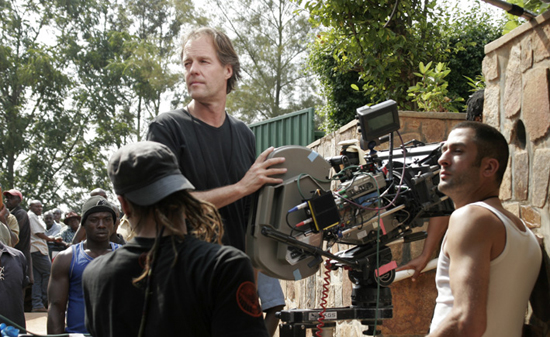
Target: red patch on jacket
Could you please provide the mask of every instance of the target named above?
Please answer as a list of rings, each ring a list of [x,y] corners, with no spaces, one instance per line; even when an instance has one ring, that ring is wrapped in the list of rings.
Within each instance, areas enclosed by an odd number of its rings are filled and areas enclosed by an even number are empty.
[[[253,317],[258,317],[262,315],[262,311],[259,302],[256,285],[253,282],[247,281],[241,284],[238,289],[236,294],[236,298],[239,308],[245,313]]]

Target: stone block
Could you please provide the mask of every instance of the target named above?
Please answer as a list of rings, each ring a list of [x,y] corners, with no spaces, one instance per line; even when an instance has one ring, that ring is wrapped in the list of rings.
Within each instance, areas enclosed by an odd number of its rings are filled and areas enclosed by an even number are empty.
[[[502,201],[509,200],[512,198],[512,177],[511,162],[509,159],[508,166],[503,177],[503,180],[500,187],[499,196]]]
[[[484,95],[483,120],[483,122],[494,127],[498,129],[500,128],[500,119],[499,115],[500,107],[500,87],[497,82],[497,84],[488,84],[485,90]]]
[[[346,275],[343,280],[342,285],[342,306],[346,307],[351,305],[352,284],[348,277],[347,276],[347,272]]]
[[[522,201],[527,200],[528,196],[529,186],[529,155],[527,151],[517,151],[514,156],[513,184],[514,198],[518,201]]]
[[[550,149],[546,148],[542,148],[540,149],[536,149],[534,154],[533,173],[531,202],[533,206],[541,208],[545,206],[548,195],[550,176]]]
[[[407,334],[412,335],[416,334],[421,335],[426,334],[429,328],[437,295],[437,291],[435,287],[435,269],[434,270],[421,274],[414,283],[410,278],[394,283],[390,286],[392,290],[393,304],[394,308],[393,313],[393,318],[384,322],[383,331],[387,331],[383,336],[399,336]]]
[[[293,282],[285,281],[281,281],[281,285],[286,291],[285,295],[285,299],[287,299],[292,302],[294,302],[296,299],[296,294],[295,283]]]
[[[502,129],[499,131],[503,134],[508,144],[512,143],[513,139],[513,135],[515,135],[516,120],[507,118],[502,121]]]
[[[541,226],[541,214],[535,209],[531,206],[527,205],[521,205],[520,208],[521,213],[521,217],[527,224],[530,228],[540,228]]]
[[[546,24],[545,26],[540,26],[533,32],[532,37],[532,44],[534,55],[534,59],[535,63],[539,62],[545,59],[550,57],[550,24]]]
[[[521,217],[520,212],[520,204],[516,202],[512,202],[514,203],[507,203],[503,204],[503,207],[510,212],[519,218]]]
[[[510,118],[518,114],[521,108],[521,95],[522,93],[520,89],[522,86],[522,72],[520,71],[521,59],[521,52],[520,45],[516,44],[511,48],[509,60],[506,69],[506,79],[504,93],[504,109],[506,117]]]
[[[420,129],[421,124],[422,120],[418,118],[402,117],[400,117],[400,122],[403,130],[405,130],[409,132],[418,132]]]
[[[526,37],[522,40],[521,41],[521,71],[524,72],[532,67],[533,63],[533,52],[531,38],[531,34],[526,34]]]
[[[482,62],[482,73],[483,73],[486,80],[487,81],[491,81],[495,80],[499,78],[498,60],[498,56],[496,52],[494,52],[487,55],[486,55]]]
[[[535,141],[545,136],[550,128],[550,83],[549,78],[550,72],[550,68],[535,68],[525,73],[523,92],[524,99],[523,106],[523,120],[528,134],[531,141]]]
[[[446,139],[446,125],[445,121],[441,120],[428,120],[423,123],[421,128],[421,132],[425,137],[427,143],[438,142]]]

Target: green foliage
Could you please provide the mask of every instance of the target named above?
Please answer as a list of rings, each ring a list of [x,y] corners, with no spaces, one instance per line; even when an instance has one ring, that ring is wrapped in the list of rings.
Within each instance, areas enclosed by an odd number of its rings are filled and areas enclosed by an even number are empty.
[[[351,120],[355,114],[355,109],[366,104],[373,104],[389,99],[397,101],[400,109],[412,109],[413,105],[407,101],[407,90],[415,81],[414,71],[419,62],[430,60],[439,61],[437,52],[440,48],[441,38],[435,24],[436,12],[435,1],[418,2],[414,1],[376,1],[321,0],[317,1],[300,1],[310,13],[310,21],[322,28],[311,48],[310,68],[321,78],[321,83],[324,87],[323,92],[329,100],[333,98],[345,100],[353,98],[351,102],[332,102],[324,109],[329,117],[337,117],[329,124],[340,125]],[[349,78],[354,78],[356,82],[343,84],[344,90],[352,91],[351,84],[355,84],[360,88],[360,92],[332,92],[339,84],[328,86],[326,84],[335,80],[334,73],[346,74],[350,72]],[[335,62],[317,62],[325,57],[331,57]],[[352,102],[357,96],[361,96],[359,105]],[[323,69],[327,65],[332,69]]]
[[[181,81],[181,77],[170,69],[171,57],[177,48],[175,38],[184,22],[192,22],[189,0],[168,1],[113,3],[90,0],[44,2],[36,0],[0,0],[0,160],[0,183],[6,188],[16,188],[22,191],[26,200],[41,199],[47,209],[63,204],[77,210],[90,190],[97,187],[111,190],[105,166],[109,155],[115,149],[140,137],[148,119],[158,113],[161,95]]]
[[[508,0],[509,3],[515,4],[537,15],[541,14],[550,8],[550,3],[544,3],[540,0]],[[517,16],[506,13],[507,23],[504,25],[503,34],[507,34],[508,33],[527,21],[525,19]]]
[[[274,117],[313,106],[319,101],[314,93],[314,87],[311,75],[305,72],[307,41],[311,36],[312,29],[305,16],[296,12],[298,8],[291,0],[256,0],[228,1],[214,0],[215,5],[221,13],[222,17],[214,20],[232,37],[233,43],[240,58],[243,77],[236,90],[228,96],[227,109],[248,123]]]
[[[482,61],[485,56],[484,49],[485,45],[497,39],[501,36],[500,30],[504,22],[499,18],[491,17],[488,13],[484,13],[478,5],[466,10],[456,5],[455,8],[443,7],[444,12],[452,14],[441,18],[439,29],[441,29],[443,38],[442,59],[451,71],[447,79],[449,83],[448,90],[453,95],[467,99],[470,91],[470,87],[465,77],[474,78],[481,75],[482,71]]]
[[[456,102],[464,100],[462,98],[452,99],[448,97],[448,82],[444,79],[451,71],[444,63],[440,62],[432,69],[432,61],[425,65],[420,61],[419,68],[420,73],[416,73],[414,74],[422,79],[409,89],[408,90],[408,95],[413,97],[412,101],[417,103],[419,108],[424,111],[440,112],[444,112],[448,111],[457,113]]]
[[[436,5],[436,1],[396,1],[296,0],[310,12],[310,21],[320,29],[315,41],[310,44],[309,68],[320,78],[322,96],[327,99],[327,105],[318,109],[330,120],[326,122],[326,127],[333,128],[341,126],[353,119],[357,108],[366,104],[373,104],[389,99],[397,101],[400,109],[411,110],[418,108],[414,102],[410,101],[407,92],[408,88],[415,85],[419,78],[413,74],[420,62],[445,62],[451,71],[447,77],[449,96],[467,98],[469,86],[463,75],[473,78],[481,73],[481,63],[484,56],[483,46],[498,37],[498,23],[487,15],[479,13],[479,6],[468,11],[462,11],[457,7],[452,10]],[[454,103],[451,110],[458,109]]]
[[[469,77],[465,76],[464,76],[467,80],[470,87],[470,88],[469,92],[475,92],[480,90],[485,89],[486,85],[485,84],[485,79],[483,75],[478,75],[473,79]]]

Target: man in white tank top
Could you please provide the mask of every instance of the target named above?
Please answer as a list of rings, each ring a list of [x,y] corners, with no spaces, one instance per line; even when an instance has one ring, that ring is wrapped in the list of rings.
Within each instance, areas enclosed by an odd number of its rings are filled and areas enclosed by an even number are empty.
[[[508,159],[508,145],[505,139],[496,129],[478,122],[466,122],[458,124],[449,135],[439,162],[441,169],[439,189],[453,200],[456,209],[450,218],[449,227],[442,246],[436,274],[436,283],[438,294],[429,336],[467,336],[520,337],[529,296],[539,273],[541,262],[541,250],[535,237],[519,218],[503,208],[498,196],[500,186]]]

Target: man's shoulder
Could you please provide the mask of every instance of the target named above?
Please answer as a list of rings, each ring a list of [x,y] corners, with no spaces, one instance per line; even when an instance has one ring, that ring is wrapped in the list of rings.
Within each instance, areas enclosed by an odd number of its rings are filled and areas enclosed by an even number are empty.
[[[251,132],[252,133],[251,129],[249,128],[247,124],[238,118],[232,115],[228,114],[227,115],[229,120],[231,124],[235,127],[239,129],[245,129]]]
[[[503,229],[503,225],[499,218],[490,210],[482,206],[474,204],[469,204],[455,210],[450,217],[447,237],[447,241],[453,241],[457,242],[462,241],[471,243],[478,242],[484,242],[488,244],[491,242],[495,232]]]
[[[248,259],[246,254],[240,250],[232,246],[225,245],[221,245],[214,243],[207,242],[199,239],[192,236],[187,236],[185,240],[185,245],[187,249],[199,251],[204,253],[204,255],[208,255],[217,258],[227,259],[230,258],[244,258]]]
[[[3,246],[3,250],[4,250],[10,255],[16,258],[22,259],[21,258],[25,259],[25,257],[23,253],[19,250],[4,244]]]
[[[163,124],[168,122],[177,121],[183,121],[190,120],[189,114],[185,113],[183,109],[177,109],[175,110],[167,111],[159,114],[153,119],[152,123],[156,123]]]

